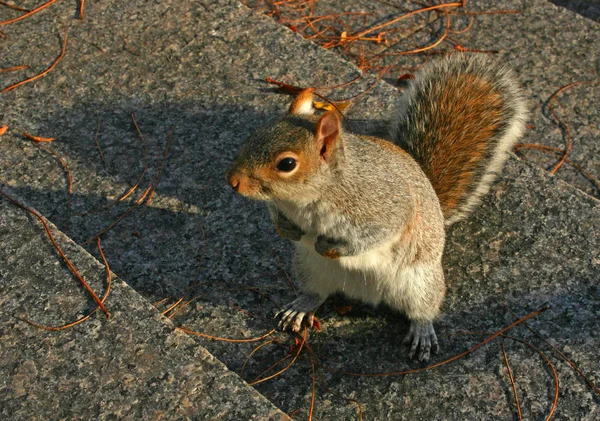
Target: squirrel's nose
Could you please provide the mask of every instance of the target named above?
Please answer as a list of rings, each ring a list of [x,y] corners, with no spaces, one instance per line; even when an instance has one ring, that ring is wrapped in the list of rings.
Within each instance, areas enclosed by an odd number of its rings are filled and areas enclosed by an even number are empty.
[[[228,180],[229,183],[233,188],[237,190],[240,181],[239,178],[240,177],[236,174],[234,174],[230,176]]]
[[[227,172],[226,177],[228,182],[236,191],[239,189],[241,181],[242,175],[238,172],[231,169]]]
[[[246,174],[242,171],[231,169],[226,174],[227,180],[231,187],[232,187],[240,194],[244,196],[251,196],[255,191],[257,186],[255,182]]]

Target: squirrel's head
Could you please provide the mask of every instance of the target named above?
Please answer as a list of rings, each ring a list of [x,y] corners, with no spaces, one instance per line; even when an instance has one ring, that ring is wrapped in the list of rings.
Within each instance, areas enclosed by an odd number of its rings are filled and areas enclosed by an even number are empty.
[[[341,154],[341,144],[338,140],[341,133],[341,123],[338,111],[329,111],[319,118],[313,116],[313,94],[310,88],[300,94],[291,105],[288,114],[277,122],[257,130],[246,142],[233,165],[227,172],[227,181],[238,193],[250,198],[260,200],[282,200],[286,201],[309,200],[318,193],[319,180],[334,167]]]

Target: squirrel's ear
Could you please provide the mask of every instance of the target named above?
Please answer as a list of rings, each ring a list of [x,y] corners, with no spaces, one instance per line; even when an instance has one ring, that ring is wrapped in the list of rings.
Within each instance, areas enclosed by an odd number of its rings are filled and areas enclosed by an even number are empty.
[[[300,92],[289,108],[289,114],[294,115],[312,115],[315,110],[313,106],[313,88],[308,88]]]
[[[334,150],[341,131],[341,124],[339,116],[336,110],[332,110],[323,115],[318,122],[315,131],[315,142],[320,148],[320,155],[325,161],[329,161]]]

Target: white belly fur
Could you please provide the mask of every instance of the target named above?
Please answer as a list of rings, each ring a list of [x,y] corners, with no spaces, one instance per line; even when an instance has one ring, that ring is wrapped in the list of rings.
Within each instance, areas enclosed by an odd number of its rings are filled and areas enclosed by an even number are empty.
[[[297,251],[302,257],[297,259],[297,263],[303,266],[305,288],[324,297],[337,292],[341,292],[348,296],[359,299],[368,303],[375,305],[383,301],[402,311],[406,306],[406,301],[424,293],[423,285],[428,275],[428,268],[420,264],[407,264],[399,258],[396,251],[396,257],[391,252],[393,240],[361,255],[344,257],[334,260],[326,258],[318,254],[314,248],[315,237],[305,235],[297,245]]]

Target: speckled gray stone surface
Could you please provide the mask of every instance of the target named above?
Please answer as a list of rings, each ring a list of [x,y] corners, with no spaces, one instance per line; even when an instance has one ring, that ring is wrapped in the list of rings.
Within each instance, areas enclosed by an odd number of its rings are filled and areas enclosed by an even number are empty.
[[[0,111],[0,123],[45,136],[57,136],[52,146],[69,160],[74,176],[73,214],[102,208],[133,185],[143,167],[143,150],[128,116],[133,110],[150,146],[150,171],[132,201],[149,185],[170,129],[174,126],[174,142],[157,194],[149,206],[139,207],[102,239],[112,269],[147,299],[187,296],[196,300],[177,315],[174,322],[218,336],[260,335],[273,327],[272,313],[295,296],[283,271],[289,269],[290,245],[277,237],[264,207],[234,195],[222,180],[225,171],[249,131],[283,111],[290,98],[273,94],[261,79],[267,76],[300,85],[329,85],[356,77],[356,68],[263,17],[255,15],[234,2],[224,1],[173,7],[163,2],[146,2],[145,7],[125,10],[117,2],[90,3],[85,23],[72,21],[72,11],[66,4],[17,27],[8,27],[7,55],[0,58],[2,67],[53,57],[59,44],[53,35],[60,22],[71,23],[69,53],[55,71],[42,80],[1,97],[10,106]],[[522,315],[549,301],[553,308],[531,322],[583,369],[594,383],[600,383],[598,320],[600,262],[598,236],[600,225],[598,201],[520,161],[512,160],[496,188],[473,218],[454,227],[449,234],[446,258],[449,292],[442,319],[436,325],[443,349],[435,362],[453,355],[476,343],[481,337],[448,337],[463,330],[496,330],[512,321],[502,302]],[[365,419],[504,419],[514,417],[515,411],[498,341],[453,364],[409,377],[356,378],[325,371],[316,388],[315,419],[357,419],[355,399],[363,405]],[[374,309],[354,303],[352,311],[343,317],[335,312],[330,299],[319,313],[324,330],[310,334],[311,347],[326,367],[364,372],[381,372],[418,367],[407,360],[399,344],[408,327],[406,319],[385,309]],[[115,206],[109,211],[72,217],[67,226],[64,172],[54,158],[11,131],[0,139],[0,177],[78,242],[85,241],[127,209],[128,203]],[[527,348],[506,341],[526,417],[541,418],[549,411],[553,390],[552,379],[542,360]],[[257,385],[257,389],[284,412],[301,411],[296,417],[306,417],[311,393],[311,368],[303,354],[292,368],[276,379]],[[557,419],[597,419],[599,400],[564,363],[556,362],[561,382]],[[395,91],[382,82],[351,111],[353,129],[368,131],[389,117]],[[294,338],[278,333],[282,346],[270,344],[255,353],[242,374],[249,381],[288,353]],[[256,344],[230,344],[197,340],[234,371],[241,372],[243,363]],[[102,165],[93,141],[98,119],[106,166]],[[126,30],[128,44],[142,56],[123,51],[121,33]],[[352,90],[334,94],[343,97],[370,85],[368,78]],[[523,328],[513,334],[539,344]]]
[[[531,127],[522,141],[529,143],[538,143],[563,148],[566,143],[566,134],[556,125],[548,107],[548,101],[560,88],[574,82],[587,81],[600,81],[600,24],[545,0],[504,0],[491,3],[483,0],[474,0],[467,3],[472,10],[488,10],[513,9],[520,10],[519,14],[478,16],[470,31],[456,37],[464,47],[487,50],[500,50],[497,59],[504,62],[516,72],[528,98],[531,106]],[[559,96],[554,104],[557,114],[565,124],[570,122],[573,145],[570,158],[591,173],[596,179],[600,179],[600,115],[598,111],[600,102],[600,84],[575,86]],[[557,172],[557,176],[591,195],[600,198],[600,191],[581,174],[571,167],[565,165]],[[535,151],[525,152],[527,158],[548,171],[557,163],[557,158]]]
[[[600,21],[600,3],[596,0],[547,0],[558,6],[564,7],[585,17],[596,21]]]
[[[112,316],[109,320],[100,311],[84,323],[70,329],[57,332],[48,332],[33,327],[18,319],[24,317],[42,325],[59,326],[75,320],[95,307],[92,300],[79,284],[50,243],[41,223],[25,211],[1,196],[0,201],[0,351],[0,414],[4,420],[97,419],[261,419],[281,420],[287,417],[186,335],[175,330],[173,325],[146,301],[121,280],[115,277],[106,305]],[[106,287],[106,271],[104,266],[51,225],[55,240],[94,290],[101,296]]]

